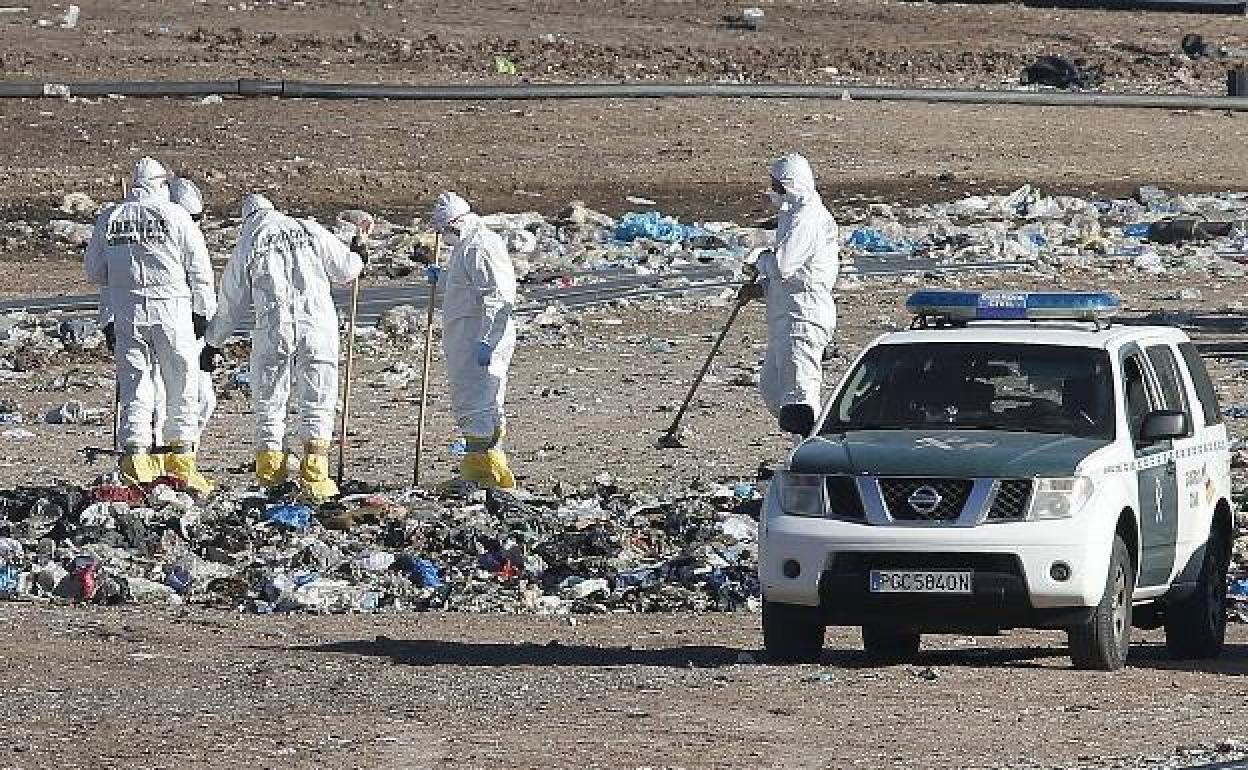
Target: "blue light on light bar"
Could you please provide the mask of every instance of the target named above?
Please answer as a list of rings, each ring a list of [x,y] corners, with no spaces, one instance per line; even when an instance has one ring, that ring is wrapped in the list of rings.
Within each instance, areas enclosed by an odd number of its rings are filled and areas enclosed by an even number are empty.
[[[1111,292],[1031,292],[997,291],[974,292],[946,290],[924,290],[913,293],[906,302],[907,309],[918,316],[941,318],[953,321],[992,320],[1060,320],[1103,321],[1113,316],[1120,308],[1119,296]]]

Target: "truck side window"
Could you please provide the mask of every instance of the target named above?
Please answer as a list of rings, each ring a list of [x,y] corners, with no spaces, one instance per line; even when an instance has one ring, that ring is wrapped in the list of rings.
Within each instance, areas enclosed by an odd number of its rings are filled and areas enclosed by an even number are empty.
[[[1189,426],[1193,423],[1184,385],[1178,367],[1177,359],[1168,345],[1159,344],[1147,347],[1145,351],[1159,382],[1164,403],[1159,407],[1168,410],[1180,411],[1187,415]],[[1192,433],[1189,427],[1189,437]]]
[[[1214,386],[1202,359],[1194,344],[1190,342],[1186,342],[1179,345],[1179,349],[1188,368],[1203,414],[1205,426],[1211,426],[1221,424],[1223,420]]]
[[[1138,356],[1132,355],[1123,361],[1124,392],[1126,401],[1125,408],[1129,431],[1133,441],[1138,440],[1140,429],[1145,418],[1150,410],[1143,372]]]

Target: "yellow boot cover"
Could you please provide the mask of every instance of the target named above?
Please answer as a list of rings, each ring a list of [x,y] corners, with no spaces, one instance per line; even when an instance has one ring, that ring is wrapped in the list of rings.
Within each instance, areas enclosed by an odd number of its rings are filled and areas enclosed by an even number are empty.
[[[314,501],[323,501],[337,496],[339,492],[337,485],[329,477],[329,463],[328,454],[330,447],[330,440],[310,440],[305,443],[305,450],[300,469],[300,484],[306,494]]]
[[[514,489],[516,479],[508,466],[505,453],[501,449],[493,448],[482,452],[468,452],[462,459],[460,469],[462,478],[466,481],[472,482],[483,488],[491,488]]]
[[[150,483],[156,480],[163,472],[161,464],[154,456],[137,447],[126,447],[126,453],[119,458],[119,469],[123,480],[129,484],[139,484]]]
[[[190,490],[202,494],[210,494],[216,487],[196,470],[196,454],[192,446],[170,443],[171,451],[165,456],[164,469],[166,473],[182,481]]]
[[[266,450],[257,450],[255,457],[255,474],[257,485],[264,487],[278,486],[285,483],[287,477],[286,466],[286,453],[281,450]]]
[[[166,453],[152,453],[150,455],[158,477],[163,476],[173,476],[172,471],[167,468]]]

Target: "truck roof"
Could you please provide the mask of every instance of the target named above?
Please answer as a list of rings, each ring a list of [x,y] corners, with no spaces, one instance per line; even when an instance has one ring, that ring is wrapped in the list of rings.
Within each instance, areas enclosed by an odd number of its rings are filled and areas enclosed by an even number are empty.
[[[1030,345],[1051,345],[1113,350],[1129,342],[1138,341],[1183,343],[1190,340],[1181,329],[1168,326],[1111,325],[1107,328],[1097,329],[1089,323],[1070,322],[996,321],[970,322],[963,326],[940,327],[906,330],[888,333],[878,338],[873,344],[970,343],[1008,343]]]

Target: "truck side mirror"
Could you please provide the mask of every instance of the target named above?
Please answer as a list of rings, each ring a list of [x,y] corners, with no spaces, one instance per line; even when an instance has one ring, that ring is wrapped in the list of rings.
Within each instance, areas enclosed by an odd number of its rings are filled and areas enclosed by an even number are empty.
[[[785,404],[781,409],[778,420],[781,431],[791,434],[795,434],[804,437],[810,434],[814,428],[815,418],[814,410],[809,404],[801,403]]]
[[[1140,429],[1140,439],[1142,443],[1149,444],[1186,437],[1189,432],[1189,420],[1186,413],[1176,410],[1156,410],[1147,415]]]

